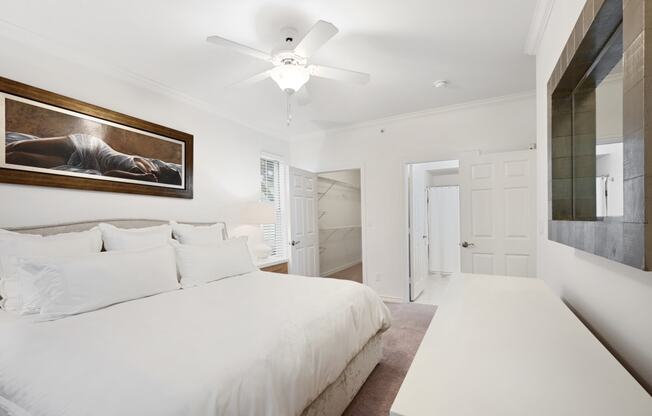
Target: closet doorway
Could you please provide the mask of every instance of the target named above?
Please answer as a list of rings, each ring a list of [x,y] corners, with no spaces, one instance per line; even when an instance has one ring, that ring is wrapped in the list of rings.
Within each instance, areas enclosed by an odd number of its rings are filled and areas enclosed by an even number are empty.
[[[319,173],[317,177],[318,187],[318,213],[319,237],[320,276],[355,281],[363,284],[362,245],[361,197],[361,174],[359,169],[352,169],[339,171]]]

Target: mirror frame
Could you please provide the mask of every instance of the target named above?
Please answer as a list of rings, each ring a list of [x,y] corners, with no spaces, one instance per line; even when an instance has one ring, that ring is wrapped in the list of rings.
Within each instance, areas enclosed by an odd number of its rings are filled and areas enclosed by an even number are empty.
[[[652,3],[645,0],[588,0],[554,69],[548,85],[548,239],[646,271],[652,263],[652,251],[646,247],[647,234],[652,233],[652,227],[647,227],[646,212],[652,212],[652,198],[645,198],[647,171],[652,172],[652,159],[645,156],[648,148],[652,154],[652,145],[646,146],[646,138],[652,138],[652,122],[646,127],[645,116],[652,108],[652,65],[645,65],[646,37],[652,38]],[[615,37],[622,36],[624,75],[623,100],[624,216],[617,218],[595,218],[595,198],[579,201],[574,197],[575,185],[579,180],[573,173],[573,139],[572,92],[599,59],[602,52]],[[592,186],[595,197],[595,178],[591,176],[591,181],[584,181],[587,187]],[[652,178],[648,181],[652,187]]]

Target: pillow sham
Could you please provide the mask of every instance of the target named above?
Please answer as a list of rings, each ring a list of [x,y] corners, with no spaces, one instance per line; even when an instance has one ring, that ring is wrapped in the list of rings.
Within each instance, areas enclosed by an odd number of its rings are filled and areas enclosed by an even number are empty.
[[[102,247],[102,239],[100,229],[96,227],[88,231],[62,234],[50,236],[27,235],[9,232],[0,234],[0,257],[54,257],[83,255],[100,252]],[[0,267],[0,307],[8,311],[14,312],[23,309],[22,296],[16,294],[18,281],[13,274],[14,268]]]
[[[5,311],[21,315],[34,314],[39,312],[38,297],[38,291],[35,285],[35,278],[21,269],[20,261],[21,257],[0,257],[0,274],[4,275],[4,278],[0,280],[0,291],[3,297],[0,304]]]
[[[223,235],[224,224],[218,223],[206,226],[197,226],[186,224],[180,224],[170,220],[170,224],[174,238],[182,244],[197,245],[206,245],[218,243],[220,241],[224,240]]]
[[[159,247],[142,250],[107,252],[82,256],[63,258],[2,258],[3,267],[13,267],[20,282],[19,290],[28,290],[23,293],[25,306],[19,313],[24,314],[39,312],[46,317],[59,317],[91,311],[115,304],[178,289],[174,250],[167,244]]]
[[[0,241],[9,242],[10,245],[12,241],[23,240],[38,240],[50,242],[58,242],[71,244],[69,248],[61,247],[62,250],[77,250],[82,245],[87,247],[87,249],[82,248],[82,250],[90,250],[93,252],[102,250],[102,235],[98,227],[94,227],[87,231],[81,231],[70,233],[56,234],[43,236],[38,234],[26,234],[0,229]],[[1,251],[0,255],[4,255]]]
[[[172,244],[176,253],[177,268],[179,273],[182,288],[188,288],[229,277],[248,273],[257,269],[253,263],[247,244],[247,237],[225,240],[217,244],[197,246],[193,245],[185,245],[175,241]]]
[[[167,224],[151,227],[131,229],[122,229],[106,223],[102,223],[98,225],[101,231],[104,244],[105,251],[128,250],[137,250],[158,247],[167,244],[171,238],[171,227]]]

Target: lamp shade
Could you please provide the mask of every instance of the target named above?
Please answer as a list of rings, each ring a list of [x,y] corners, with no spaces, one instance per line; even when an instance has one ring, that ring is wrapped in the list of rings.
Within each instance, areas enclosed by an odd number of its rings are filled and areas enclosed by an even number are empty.
[[[258,225],[265,224],[272,224],[276,222],[276,212],[273,204],[264,202],[253,202],[244,205],[241,215],[241,223],[246,224]]]
[[[271,77],[284,92],[290,90],[294,92],[298,91],[310,78],[310,72],[306,67],[297,65],[285,64],[273,68],[271,72]]]

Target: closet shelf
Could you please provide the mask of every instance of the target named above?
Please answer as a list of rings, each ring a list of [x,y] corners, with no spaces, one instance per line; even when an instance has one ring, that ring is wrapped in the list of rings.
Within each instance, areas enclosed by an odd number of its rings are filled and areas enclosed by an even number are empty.
[[[333,179],[321,177],[318,177],[318,182],[324,182],[331,185],[323,192],[318,192],[318,200],[320,200],[327,194],[336,186],[339,186],[347,189],[360,191],[360,188],[345,182]]]
[[[322,177],[318,177],[318,181],[321,182],[325,182],[329,183],[333,185],[340,186],[351,189],[360,190],[360,187],[356,186],[353,185],[346,182],[334,179]]]
[[[357,228],[361,228],[361,225],[347,225],[349,226],[345,226],[325,227],[320,227],[319,230],[327,231],[338,230],[353,229]]]

